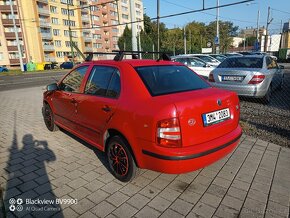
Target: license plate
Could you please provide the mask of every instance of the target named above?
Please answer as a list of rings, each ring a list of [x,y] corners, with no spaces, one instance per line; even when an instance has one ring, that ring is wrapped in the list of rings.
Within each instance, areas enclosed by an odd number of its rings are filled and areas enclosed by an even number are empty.
[[[208,113],[202,115],[203,119],[203,122],[205,126],[208,126],[217,123],[221,122],[230,118],[230,113],[229,108],[225,108],[227,109],[224,109]]]
[[[222,81],[239,81],[239,82],[243,81],[244,77],[242,76],[222,76]]]

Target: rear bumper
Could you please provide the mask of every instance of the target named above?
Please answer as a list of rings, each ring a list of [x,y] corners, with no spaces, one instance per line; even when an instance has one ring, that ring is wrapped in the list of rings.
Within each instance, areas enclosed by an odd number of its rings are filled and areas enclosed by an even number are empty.
[[[215,162],[223,157],[232,151],[238,144],[240,138],[242,134],[242,130],[239,125],[235,130],[221,137],[211,141],[198,145],[188,147],[180,148],[166,148],[155,145],[149,146],[155,149],[147,149],[143,147],[142,152],[143,159],[143,163],[141,167],[148,169],[165,173],[170,173],[175,174],[184,173],[196,170],[204,167],[210,164]]]
[[[258,97],[257,98],[263,97],[266,95],[267,91],[267,86],[264,85],[266,84],[256,85],[242,85],[234,84],[236,85],[227,84],[215,83],[211,83],[214,87],[223,89],[230,90],[235,92],[240,96]]]

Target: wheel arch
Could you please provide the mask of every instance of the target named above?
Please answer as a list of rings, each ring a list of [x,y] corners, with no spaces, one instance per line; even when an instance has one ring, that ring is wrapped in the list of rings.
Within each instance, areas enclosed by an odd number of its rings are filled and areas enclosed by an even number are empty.
[[[118,130],[113,128],[109,128],[109,130],[108,128],[104,134],[104,150],[105,152],[108,146],[108,142],[109,144],[110,138],[111,138],[115,136],[119,136],[126,142],[131,153],[135,162],[136,166],[139,167],[138,160],[137,162],[136,156],[132,147],[129,141],[125,135]]]

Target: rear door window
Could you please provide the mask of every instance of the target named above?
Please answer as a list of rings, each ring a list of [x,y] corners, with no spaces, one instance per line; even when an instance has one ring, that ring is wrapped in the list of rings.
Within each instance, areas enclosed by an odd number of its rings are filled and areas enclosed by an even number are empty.
[[[139,67],[135,68],[148,90],[152,96],[164,95],[165,94],[175,93],[194,90],[207,88],[211,86],[207,83],[196,74],[186,67],[184,66],[174,66],[149,66]]]
[[[94,66],[91,72],[86,85],[85,90],[85,94],[87,94],[105,97],[116,98],[119,96],[120,92],[121,85],[120,84],[120,73],[117,68],[106,66]]]

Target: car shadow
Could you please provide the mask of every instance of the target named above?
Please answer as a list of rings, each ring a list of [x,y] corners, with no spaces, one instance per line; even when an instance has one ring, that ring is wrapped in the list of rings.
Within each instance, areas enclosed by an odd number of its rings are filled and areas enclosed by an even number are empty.
[[[4,195],[3,205],[4,217],[21,217],[25,216],[42,217],[53,217],[51,216],[63,217],[61,205],[56,202],[57,197],[54,193],[48,176],[45,164],[47,163],[56,161],[56,157],[53,151],[49,148],[47,140],[36,140],[32,134],[25,134],[22,139],[23,147],[18,140],[16,128],[16,115],[15,113],[13,137],[11,145],[9,149],[9,156],[5,170],[7,173],[7,180]]]

